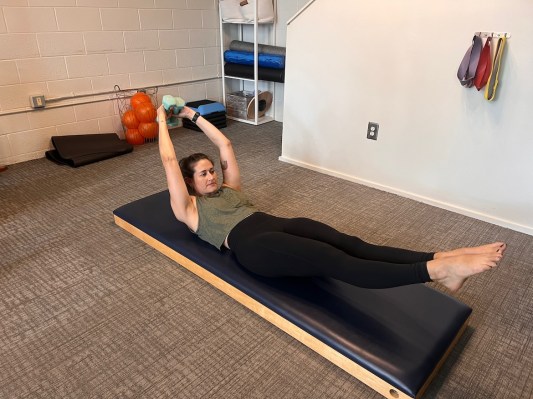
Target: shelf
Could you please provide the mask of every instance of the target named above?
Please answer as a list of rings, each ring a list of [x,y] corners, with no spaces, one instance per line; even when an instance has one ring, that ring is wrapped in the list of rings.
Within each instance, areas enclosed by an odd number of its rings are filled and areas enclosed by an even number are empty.
[[[254,79],[246,78],[237,77],[233,76],[225,75],[222,77],[230,79],[242,80],[252,82],[254,82]]]
[[[221,21],[222,24],[226,24],[243,25],[254,25],[254,21],[248,22],[235,22],[225,21]],[[258,22],[257,25],[263,25],[274,24],[274,21],[271,21],[267,22]]]
[[[255,82],[255,80],[250,78],[235,77],[235,76],[224,75],[223,78],[225,78],[237,80],[252,82]],[[260,82],[275,83],[283,83],[281,82],[273,81],[261,79],[256,79]]]
[[[257,123],[256,123],[254,119],[244,119],[231,116],[227,115],[227,119],[231,119],[237,121],[249,124],[258,125],[273,121],[275,119],[269,116],[265,116],[258,118]]]
[[[276,1],[273,2],[273,20],[262,22],[258,22],[258,4],[259,0],[256,1],[254,8],[255,20],[251,21],[222,21],[222,15],[223,15],[221,3],[219,1],[219,13],[222,73],[222,92],[223,102],[225,106],[229,89],[234,92],[246,90],[255,93],[254,97],[256,102],[254,106],[258,107],[259,101],[258,97],[260,92],[265,90],[271,92],[275,89],[273,81],[263,80],[258,78],[259,71],[258,60],[258,49],[260,34],[266,37],[263,40],[270,44],[274,44],[275,38],[275,29]],[[231,37],[242,41],[246,39],[254,43],[254,73],[252,78],[248,72],[247,77],[240,77],[225,74],[225,69],[224,50]],[[245,119],[227,115],[227,118],[248,124],[257,125],[269,122],[275,119],[271,116],[256,117],[257,115],[252,119]],[[253,33],[253,41],[248,37]],[[225,36],[225,29],[229,36]],[[273,115],[273,108],[269,111]],[[259,115],[259,110],[257,107],[257,112]]]

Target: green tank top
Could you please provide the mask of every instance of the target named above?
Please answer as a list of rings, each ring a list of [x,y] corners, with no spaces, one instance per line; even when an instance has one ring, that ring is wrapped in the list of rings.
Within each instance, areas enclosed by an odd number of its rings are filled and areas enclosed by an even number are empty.
[[[229,187],[223,186],[217,192],[204,196],[198,196],[196,202],[199,218],[198,228],[196,233],[202,240],[206,241],[220,249],[231,230],[241,221],[252,214],[257,211],[244,194]]]

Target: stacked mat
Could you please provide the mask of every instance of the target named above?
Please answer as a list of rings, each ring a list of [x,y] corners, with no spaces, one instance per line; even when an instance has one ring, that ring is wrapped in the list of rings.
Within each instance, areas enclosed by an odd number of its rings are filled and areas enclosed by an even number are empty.
[[[254,43],[234,40],[230,43],[229,50],[224,51],[224,56],[225,66],[224,64],[225,75],[249,79],[254,79]],[[274,46],[258,44],[258,79],[260,80],[284,83],[285,61],[286,52],[285,48]]]
[[[227,127],[226,110],[224,106],[220,103],[211,100],[202,100],[191,102],[186,103],[186,106],[200,113],[201,116],[210,122],[216,127],[220,129],[221,128]],[[183,120],[183,127],[193,130],[198,131],[202,131],[196,124],[185,118]]]

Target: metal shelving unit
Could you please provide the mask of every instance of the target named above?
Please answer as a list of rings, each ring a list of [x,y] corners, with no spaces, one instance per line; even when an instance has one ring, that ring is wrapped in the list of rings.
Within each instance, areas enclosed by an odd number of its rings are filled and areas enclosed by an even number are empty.
[[[275,38],[275,19],[277,14],[276,5],[276,1],[273,2],[274,12],[274,21],[266,23],[258,23],[258,0],[254,1],[254,21],[247,23],[227,22],[222,20],[222,14],[219,2],[220,30],[221,58],[222,78],[222,92],[223,102],[226,107],[226,95],[228,91],[228,86],[235,87],[234,84],[228,82],[236,82],[239,87],[237,90],[244,90],[253,91],[254,95],[254,107],[255,105],[254,119],[244,119],[228,115],[227,118],[250,124],[257,125],[269,122],[274,120],[273,116],[267,115],[258,118],[259,108],[259,101],[258,97],[260,88],[259,86],[266,87],[274,94],[274,82],[262,81],[258,79],[258,42],[259,30],[270,27],[269,38],[267,44],[274,44]],[[253,26],[254,60],[254,78],[252,79],[226,75],[224,65],[224,52],[227,46],[225,38],[226,26],[237,27],[238,33],[238,37],[231,40],[245,40],[246,33],[245,30]],[[273,101],[269,112],[273,114],[275,106],[275,101]],[[253,88],[246,88],[247,84],[253,86]]]

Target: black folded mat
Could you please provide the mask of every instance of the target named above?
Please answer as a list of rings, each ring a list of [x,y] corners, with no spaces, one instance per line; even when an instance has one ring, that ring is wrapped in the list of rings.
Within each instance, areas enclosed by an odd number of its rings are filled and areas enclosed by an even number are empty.
[[[250,79],[254,79],[254,66],[245,65],[230,63],[226,63],[224,66],[224,71],[226,75],[231,76]],[[260,80],[277,82],[284,83],[285,71],[284,69],[277,69],[261,67],[258,67],[258,79]]]
[[[51,137],[52,143],[55,149],[47,151],[45,154],[48,159],[59,164],[77,167],[129,153],[133,151],[133,146],[125,141],[120,139],[115,133],[105,133],[103,134],[96,134],[57,136]]]

